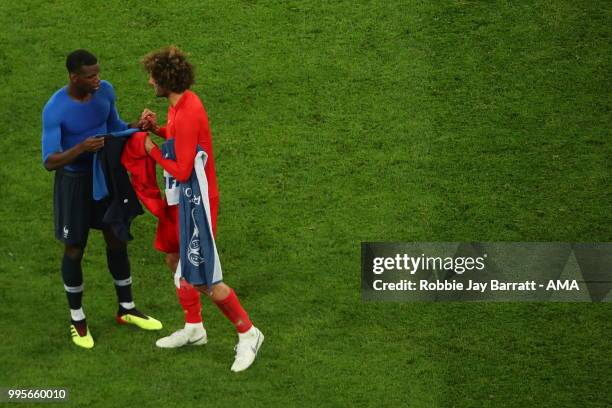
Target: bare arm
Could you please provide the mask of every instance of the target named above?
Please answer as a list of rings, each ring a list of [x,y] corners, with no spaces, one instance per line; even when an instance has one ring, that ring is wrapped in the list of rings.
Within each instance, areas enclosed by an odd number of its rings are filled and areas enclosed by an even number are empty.
[[[104,145],[104,137],[89,137],[82,142],[65,151],[53,153],[48,156],[45,162],[45,167],[48,171],[52,171],[71,163],[81,154],[85,152],[95,152],[101,149]]]

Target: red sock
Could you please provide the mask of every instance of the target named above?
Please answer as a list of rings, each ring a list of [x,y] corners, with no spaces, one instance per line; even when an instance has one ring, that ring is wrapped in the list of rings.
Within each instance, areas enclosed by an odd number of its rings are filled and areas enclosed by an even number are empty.
[[[229,295],[224,299],[215,303],[226,317],[233,323],[239,333],[243,333],[249,330],[253,326],[246,312],[241,305],[233,289],[230,289]]]
[[[186,323],[202,323],[201,309],[200,294],[196,288],[183,280],[182,279],[180,288],[176,288],[176,292],[185,315],[185,319]]]

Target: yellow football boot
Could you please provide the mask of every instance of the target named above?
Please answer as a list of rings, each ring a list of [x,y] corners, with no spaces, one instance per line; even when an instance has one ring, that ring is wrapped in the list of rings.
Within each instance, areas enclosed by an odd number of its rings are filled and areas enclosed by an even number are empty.
[[[135,308],[127,310],[123,313],[117,315],[116,319],[119,324],[131,324],[135,325],[144,330],[159,330],[163,327],[161,322],[152,317],[145,315],[136,309]]]
[[[73,342],[78,346],[83,348],[90,349],[94,347],[94,341],[87,326],[85,335],[81,335],[78,331],[75,325],[70,325],[70,330]]]

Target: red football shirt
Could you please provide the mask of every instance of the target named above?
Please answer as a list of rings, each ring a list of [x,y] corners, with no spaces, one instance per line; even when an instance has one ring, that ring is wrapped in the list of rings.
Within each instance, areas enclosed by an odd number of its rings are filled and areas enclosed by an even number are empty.
[[[161,150],[156,147],[151,150],[150,155],[179,182],[186,182],[192,174],[196,152],[196,146],[199,145],[208,155],[205,167],[209,190],[209,198],[214,198],[219,196],[216,178],[212,141],[207,114],[202,103],[197,95],[191,91],[186,90],[176,105],[168,108],[168,120],[166,126],[160,129],[160,136],[170,139],[175,138],[175,145],[176,161],[163,158]]]

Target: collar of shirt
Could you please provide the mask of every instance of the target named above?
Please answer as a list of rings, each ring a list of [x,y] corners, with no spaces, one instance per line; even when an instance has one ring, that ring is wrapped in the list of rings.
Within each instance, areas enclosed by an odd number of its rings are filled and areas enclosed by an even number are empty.
[[[193,93],[189,90],[186,90],[175,106],[170,105],[168,109],[167,122],[167,127],[173,129],[172,126],[178,110],[185,106],[187,103],[188,99],[191,99]]]

